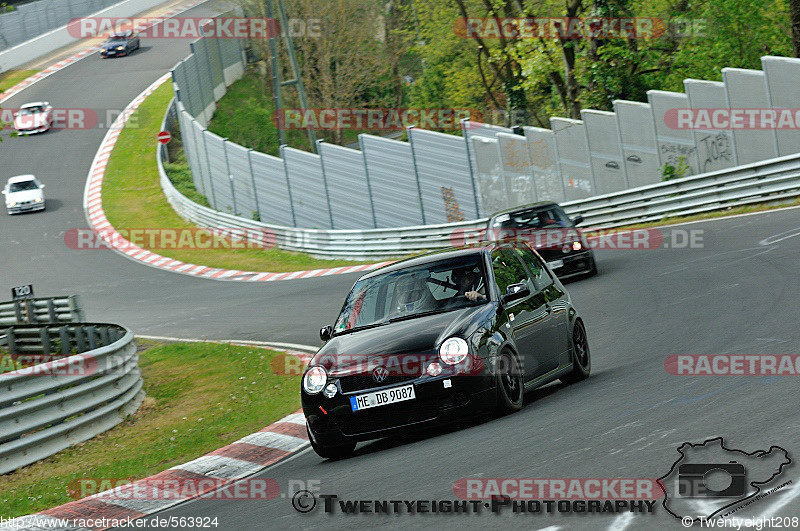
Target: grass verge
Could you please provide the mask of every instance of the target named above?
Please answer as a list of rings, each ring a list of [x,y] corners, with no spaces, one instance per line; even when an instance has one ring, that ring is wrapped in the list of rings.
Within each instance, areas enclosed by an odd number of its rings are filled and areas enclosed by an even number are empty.
[[[0,74],[0,93],[2,93],[25,79],[38,72],[40,70],[11,70],[4,73]]]
[[[137,125],[124,128],[111,155],[106,171],[102,190],[103,206],[106,216],[116,229],[168,228],[190,228],[195,227],[178,216],[167,201],[161,189],[155,155],[155,140],[160,127],[160,122],[173,95],[171,83],[165,83],[145,100],[128,123]],[[282,272],[356,265],[366,263],[346,260],[319,260],[304,254],[272,249],[159,249],[148,246],[149,241],[136,243],[161,255],[185,262],[226,269],[257,271]],[[180,169],[180,160],[175,163]]]
[[[276,375],[271,366],[272,358],[279,353],[266,349],[206,343],[180,343],[164,344],[137,340],[140,350],[140,364],[147,396],[137,412],[116,427],[92,439],[69,448],[53,456],[3,476],[0,482],[0,501],[5,518],[33,513],[71,501],[67,488],[71,480],[81,478],[143,478],[198,457],[256,431],[299,408],[299,376]]]

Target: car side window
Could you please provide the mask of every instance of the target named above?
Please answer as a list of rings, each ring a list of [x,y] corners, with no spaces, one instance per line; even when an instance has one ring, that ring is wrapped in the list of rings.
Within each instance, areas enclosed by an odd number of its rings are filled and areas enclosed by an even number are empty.
[[[553,283],[553,280],[550,276],[542,260],[531,250],[524,246],[515,247],[515,251],[529,269],[533,283],[532,291],[536,292],[540,292]]]
[[[492,264],[496,283],[499,290],[500,297],[504,295],[509,285],[528,282],[528,275],[520,261],[510,249],[498,249],[492,252]]]

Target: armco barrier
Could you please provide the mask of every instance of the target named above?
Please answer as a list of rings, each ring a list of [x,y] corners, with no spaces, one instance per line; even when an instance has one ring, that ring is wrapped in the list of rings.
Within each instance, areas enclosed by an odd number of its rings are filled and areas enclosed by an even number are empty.
[[[569,215],[583,214],[585,227],[610,228],[637,223],[661,220],[668,217],[688,215],[761,202],[778,201],[800,196],[800,154],[796,154],[676,180],[649,185],[562,204]],[[164,172],[162,159],[167,151],[162,146],[156,154],[162,188],[169,202],[181,217],[201,227],[244,229],[268,229],[275,233],[277,247],[286,250],[304,252],[320,258],[340,258],[364,260],[389,258],[446,247],[459,242],[458,232],[484,227],[488,218],[456,223],[403,227],[391,229],[343,230],[322,230],[302,229],[268,224],[239,217],[196,204],[177,191]],[[175,102],[173,100],[161,129],[171,127],[167,118],[172,115]]]
[[[127,328],[112,324],[81,323],[72,325],[29,325],[15,326],[0,331],[7,354],[3,354],[3,361],[24,360],[24,356],[41,355],[52,357],[51,361],[0,374],[0,475],[40,460],[72,445],[86,440],[113,427],[137,410],[144,396],[133,333]]]
[[[84,320],[83,312],[79,296],[74,296],[20,300],[0,303],[0,326],[6,326],[16,324],[55,323],[68,322],[78,322]]]

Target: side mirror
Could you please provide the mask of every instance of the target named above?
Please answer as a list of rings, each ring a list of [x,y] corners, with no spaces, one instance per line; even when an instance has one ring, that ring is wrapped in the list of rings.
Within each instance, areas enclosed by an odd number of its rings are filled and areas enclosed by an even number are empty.
[[[40,184],[39,187],[41,189],[45,188],[45,184]]]
[[[6,189],[3,189],[0,193],[3,193],[1,194],[6,195],[7,192]]]
[[[519,283],[515,284],[508,285],[505,295],[501,298],[505,304],[516,300],[522,299],[530,295],[530,290],[526,283]]]
[[[325,342],[326,342],[331,338],[332,334],[332,327],[330,326],[326,326],[320,329],[320,339]]]
[[[576,226],[584,222],[584,218],[582,215],[578,214],[572,220],[573,224]]]

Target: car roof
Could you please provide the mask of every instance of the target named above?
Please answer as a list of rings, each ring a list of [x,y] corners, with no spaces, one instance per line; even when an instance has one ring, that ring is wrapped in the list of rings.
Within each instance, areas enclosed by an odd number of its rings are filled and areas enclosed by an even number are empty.
[[[31,174],[27,174],[29,175],[22,175],[11,177],[8,180],[8,184],[10,184],[29,181],[35,179],[35,176]]]
[[[130,30],[126,30],[120,32],[112,33],[110,37],[111,39],[116,38],[128,38],[132,36],[134,31]]]
[[[497,212],[492,215],[491,218],[494,218],[504,214],[520,213],[533,210],[537,210],[547,208],[554,206],[561,206],[557,203],[552,201],[540,201],[503,210]]]
[[[499,245],[495,242],[483,242],[475,246],[463,247],[452,247],[430,252],[420,256],[413,257],[398,261],[375,270],[367,274],[363,275],[360,279],[368,278],[390,272],[453,258],[476,256],[492,250]]]
[[[24,109],[33,107],[44,106],[46,105],[46,103],[42,101],[38,101],[40,102],[33,102],[25,104],[20,107],[20,109]]]

